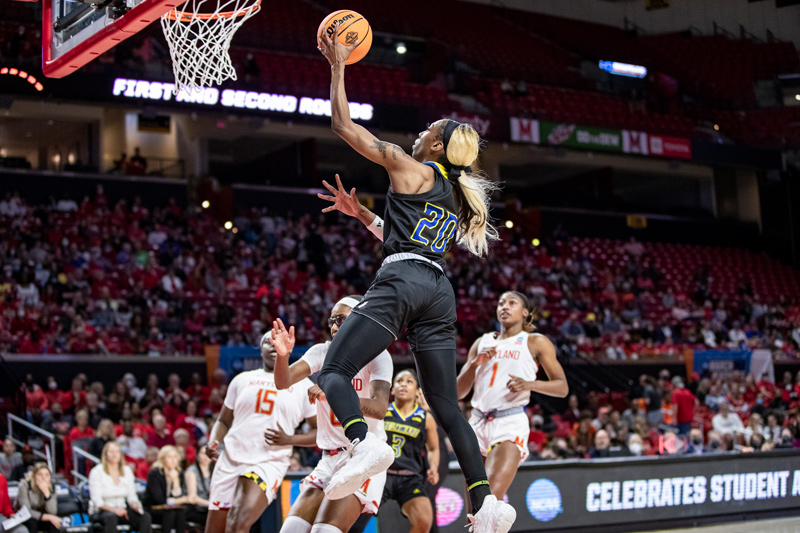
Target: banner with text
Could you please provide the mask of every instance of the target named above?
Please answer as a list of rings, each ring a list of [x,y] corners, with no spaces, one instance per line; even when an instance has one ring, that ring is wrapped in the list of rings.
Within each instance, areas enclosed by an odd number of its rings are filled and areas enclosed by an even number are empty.
[[[744,350],[717,350],[699,351],[695,350],[693,354],[693,371],[701,375],[705,372],[710,375],[716,375],[719,379],[726,380],[730,379],[733,375],[734,371],[739,371],[746,375],[750,369],[750,361],[752,352]]]
[[[800,451],[778,450],[770,452],[751,454],[709,454],[701,456],[629,459],[574,460],[524,464],[518,471],[507,498],[517,511],[517,519],[511,531],[581,530],[601,526],[610,526],[629,524],[650,524],[657,521],[665,527],[672,521],[719,516],[743,515],[798,508],[800,502]],[[437,519],[440,531],[447,533],[463,532],[467,509],[463,498],[464,478],[460,473],[451,472],[436,497]],[[408,524],[397,511],[384,513],[383,507],[378,515],[381,533],[398,533],[408,530]]]
[[[640,131],[622,130],[623,152],[626,153],[672,158],[687,159],[691,159],[691,141],[687,139],[650,134]]]

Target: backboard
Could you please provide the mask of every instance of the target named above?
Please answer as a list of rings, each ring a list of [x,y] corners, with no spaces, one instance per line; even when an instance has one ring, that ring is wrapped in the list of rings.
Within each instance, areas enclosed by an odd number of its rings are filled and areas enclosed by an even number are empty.
[[[43,0],[43,26],[42,30],[43,48],[43,71],[46,76],[53,78],[61,78],[75,71],[115,45],[140,31],[170,10],[183,3],[186,0]]]

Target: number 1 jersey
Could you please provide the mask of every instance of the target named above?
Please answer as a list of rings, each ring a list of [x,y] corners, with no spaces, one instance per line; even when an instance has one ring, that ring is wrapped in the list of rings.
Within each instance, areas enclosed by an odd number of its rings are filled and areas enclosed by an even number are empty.
[[[304,419],[316,416],[316,410],[309,402],[307,390],[314,384],[307,378],[284,390],[278,390],[274,382],[274,374],[263,369],[242,372],[231,381],[223,404],[234,413],[233,423],[224,439],[225,453],[233,462],[249,464],[260,464],[272,461],[284,462],[288,464],[292,451],[292,446],[270,446],[265,442],[264,433],[266,429],[278,429],[278,424],[285,433],[291,435]]]
[[[384,255],[388,256],[397,253],[415,253],[433,261],[444,267],[445,263],[444,258],[456,233],[458,220],[453,187],[443,166],[437,163],[424,163],[434,169],[434,183],[432,189],[420,194],[400,194],[388,189],[384,218]]]
[[[528,335],[536,335],[523,332],[515,336],[504,339],[497,339],[497,333],[487,333],[481,337],[478,347],[479,353],[492,347],[496,347],[496,355],[477,368],[474,383],[474,392],[471,404],[475,408],[485,413],[492,410],[502,410],[517,406],[527,406],[530,400],[530,391],[512,392],[506,386],[512,375],[528,381],[535,381],[538,367],[528,347]]]

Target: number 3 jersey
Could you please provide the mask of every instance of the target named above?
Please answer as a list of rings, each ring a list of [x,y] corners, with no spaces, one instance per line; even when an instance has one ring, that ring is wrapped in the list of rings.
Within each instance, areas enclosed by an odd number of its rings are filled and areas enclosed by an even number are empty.
[[[349,446],[350,441],[345,435],[340,422],[335,417],[327,401],[316,401],[317,427],[317,446],[323,450],[333,450]],[[391,384],[393,373],[393,365],[391,355],[385,350],[360,370],[352,380],[353,386],[359,398],[371,398],[370,385],[372,381],[385,381]],[[331,343],[327,341],[313,346],[300,358],[308,364],[312,374],[321,370]],[[382,441],[386,441],[386,435],[383,426],[383,421],[372,418],[365,417],[370,432]]]
[[[393,449],[396,458],[389,470],[398,471],[406,470],[423,475],[427,471],[426,450],[427,435],[426,428],[426,411],[416,404],[414,410],[405,418],[401,415],[393,402],[387,411],[384,421],[384,426],[387,436],[387,442]]]
[[[527,406],[530,400],[530,391],[524,391],[517,393],[512,393],[506,385],[513,375],[528,381],[535,381],[538,367],[528,348],[529,333],[524,332],[512,337],[504,339],[497,339],[498,334],[494,332],[482,336],[478,345],[478,353],[496,346],[496,355],[477,368],[475,377],[473,397],[471,403],[473,407],[485,413],[494,410],[500,410],[518,406]]]
[[[388,189],[384,218],[384,255],[388,256],[397,253],[416,253],[445,267],[444,257],[456,233],[457,225],[457,212],[452,183],[448,179],[448,174],[442,165],[433,162],[424,164],[432,167],[434,171],[434,183],[432,189],[420,194],[400,194]]]
[[[315,416],[316,411],[309,401],[307,391],[314,384],[307,378],[284,390],[278,390],[274,382],[274,374],[263,369],[242,372],[230,382],[223,406],[232,410],[234,414],[233,424],[224,438],[225,453],[234,462],[248,464],[260,464],[272,461],[284,462],[288,465],[293,446],[270,446],[265,441],[264,434],[267,429],[278,429],[278,424],[285,433],[291,435],[304,419]]]

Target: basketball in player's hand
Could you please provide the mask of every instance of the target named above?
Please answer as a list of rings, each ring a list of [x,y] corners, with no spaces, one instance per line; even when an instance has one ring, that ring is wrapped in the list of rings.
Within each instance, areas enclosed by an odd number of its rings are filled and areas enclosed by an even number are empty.
[[[318,29],[318,46],[322,47],[322,35],[332,37],[336,31],[335,23],[339,21],[338,32],[338,38],[340,43],[348,47],[355,45],[345,63],[347,65],[354,64],[363,58],[370,49],[373,37],[371,28],[367,20],[355,11],[345,10],[340,10],[332,13],[323,20]]]

